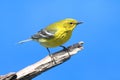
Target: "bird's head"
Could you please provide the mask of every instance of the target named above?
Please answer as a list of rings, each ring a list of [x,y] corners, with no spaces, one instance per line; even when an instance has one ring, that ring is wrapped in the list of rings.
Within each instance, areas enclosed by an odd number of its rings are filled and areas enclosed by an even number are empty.
[[[78,22],[77,20],[70,18],[68,18],[60,21],[65,29],[68,30],[73,30],[78,24],[82,24],[84,22]]]

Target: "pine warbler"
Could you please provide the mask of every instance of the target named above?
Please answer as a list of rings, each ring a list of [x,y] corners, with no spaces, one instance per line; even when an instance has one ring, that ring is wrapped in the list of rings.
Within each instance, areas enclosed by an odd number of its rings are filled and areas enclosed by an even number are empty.
[[[50,50],[47,48],[50,48],[60,46],[64,48],[66,47],[62,46],[62,44],[63,44],[70,39],[71,36],[74,29],[77,25],[82,23],[83,22],[79,22],[76,20],[71,18],[67,18],[67,19],[62,20],[54,23],[50,25],[43,29],[42,29],[32,36],[31,37],[30,39],[25,40],[18,42],[21,43],[22,43],[33,40],[39,42],[42,46],[46,47],[50,55]]]

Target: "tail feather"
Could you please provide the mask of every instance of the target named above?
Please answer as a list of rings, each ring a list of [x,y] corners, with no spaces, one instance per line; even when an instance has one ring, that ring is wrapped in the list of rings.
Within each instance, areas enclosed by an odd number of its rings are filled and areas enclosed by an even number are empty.
[[[31,38],[29,39],[24,40],[17,42],[20,44],[33,40]]]

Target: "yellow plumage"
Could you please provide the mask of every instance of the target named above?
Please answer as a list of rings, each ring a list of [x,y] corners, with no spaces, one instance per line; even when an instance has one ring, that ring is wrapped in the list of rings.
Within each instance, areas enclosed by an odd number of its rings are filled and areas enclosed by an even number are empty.
[[[67,19],[62,20],[54,23],[41,30],[36,34],[31,37],[31,38],[27,40],[21,41],[18,43],[22,43],[32,40],[34,40],[38,42],[45,47],[48,48],[59,46],[60,46],[70,39],[71,36],[74,29],[77,25],[82,23],[83,22],[79,22],[76,20],[71,18],[67,18]]]
[[[70,19],[65,19],[50,25],[44,29],[49,30],[53,31],[51,30],[55,31],[54,37],[48,39],[44,38],[41,38],[37,41],[41,43],[40,44],[48,48],[53,47],[59,46],[63,44],[70,39],[70,38],[72,34],[73,29],[77,26],[76,25],[80,23],[80,22],[75,21],[77,20],[72,19],[68,18]]]
[[[50,25],[43,29],[42,29],[37,33],[30,37],[32,38],[18,42],[21,43],[27,42],[33,40],[39,42],[42,46],[46,47],[49,53],[49,55],[54,62],[56,63],[54,59],[50,53],[49,47],[50,48],[58,46],[62,47],[66,50],[67,50],[69,56],[70,56],[69,51],[66,49],[67,48],[61,45],[63,44],[70,39],[71,36],[74,29],[77,25],[82,23],[83,22],[79,22],[76,20],[71,18],[67,18],[67,19],[62,20],[54,23]]]

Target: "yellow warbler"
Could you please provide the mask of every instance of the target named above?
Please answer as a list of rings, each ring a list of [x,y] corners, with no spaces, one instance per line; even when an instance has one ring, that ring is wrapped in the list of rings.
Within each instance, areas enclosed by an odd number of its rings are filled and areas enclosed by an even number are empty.
[[[70,18],[66,18],[68,19],[61,20],[50,25],[43,29],[42,29],[37,33],[30,37],[32,38],[18,42],[21,43],[22,43],[33,40],[38,42],[45,47],[46,47],[49,53],[50,53],[49,49],[48,48],[57,47],[55,46],[60,46],[64,48],[66,47],[62,46],[62,44],[63,44],[70,39],[71,36],[74,29],[77,25],[82,23],[83,22],[78,22],[77,20]]]

